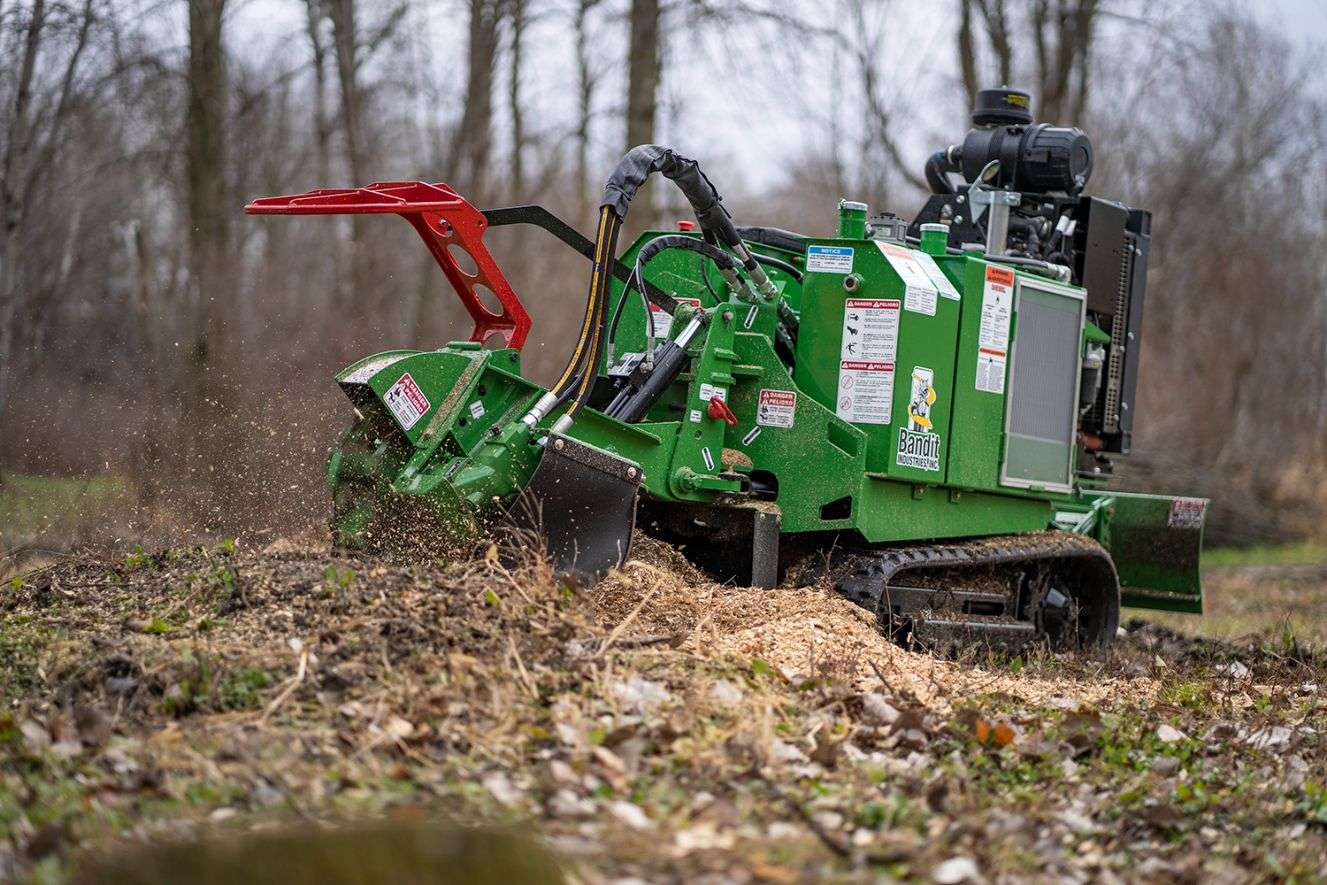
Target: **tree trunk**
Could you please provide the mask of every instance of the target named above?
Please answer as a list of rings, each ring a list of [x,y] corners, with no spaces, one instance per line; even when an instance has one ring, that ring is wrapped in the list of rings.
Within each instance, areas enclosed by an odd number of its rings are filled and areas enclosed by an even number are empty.
[[[19,288],[14,267],[19,251],[18,239],[24,214],[22,178],[32,137],[28,118],[32,87],[46,19],[45,0],[35,0],[24,36],[22,60],[19,65],[14,101],[4,137],[5,149],[0,172],[0,421],[6,413],[16,356],[15,325],[19,322],[18,309]]]
[[[576,197],[580,218],[587,218],[595,195],[591,192],[589,176],[589,141],[593,110],[593,102],[597,79],[593,65],[589,24],[590,14],[601,0],[578,0],[574,20],[578,108],[575,136],[576,144]]]
[[[327,106],[327,51],[323,38],[321,28],[325,14],[323,0],[306,0],[306,26],[312,53],[314,80],[313,115],[314,113],[317,187],[331,186],[330,147],[332,129]]]
[[[630,23],[626,120],[626,149],[654,142],[658,96],[661,74],[661,31],[660,0],[632,0],[630,10]]]
[[[154,516],[161,486],[164,423],[162,419],[163,407],[161,392],[161,356],[157,341],[157,325],[160,321],[155,310],[155,287],[152,275],[153,261],[148,233],[143,222],[137,219],[131,224],[127,246],[134,273],[133,306],[139,342],[144,415],[133,468],[140,520],[147,521]]]
[[[975,106],[977,92],[981,87],[978,80],[976,65],[976,49],[972,25],[972,0],[960,0],[960,24],[957,37],[957,49],[963,87],[967,100],[966,110]]]
[[[366,140],[363,124],[363,96],[359,81],[360,60],[356,0],[324,0],[333,28],[333,45],[340,95],[340,114],[350,186],[359,187],[369,183],[366,174]],[[373,253],[367,241],[367,220],[363,214],[352,214],[350,218],[351,238],[349,253],[351,263],[350,290],[341,294],[344,314],[355,322],[376,314],[376,290],[374,286]]]
[[[232,359],[226,336],[228,320],[234,306],[233,270],[231,266],[230,221],[233,212],[226,189],[228,78],[221,28],[227,0],[189,0],[189,39],[186,162],[189,227],[188,239],[191,281],[201,315],[191,355],[194,398],[187,423],[196,440],[192,448],[206,477],[207,511],[210,518],[233,502],[238,465],[233,462],[242,423],[234,419],[234,392],[225,370]]]
[[[524,190],[523,150],[526,142],[521,95],[521,78],[523,62],[523,45],[527,14],[525,0],[508,0],[511,35],[509,62],[509,89],[511,153],[511,179],[508,190],[516,200],[520,200]]]
[[[498,48],[498,0],[470,0],[465,98],[461,122],[455,143],[456,160],[460,172],[475,200],[485,202],[489,195],[488,173],[491,150],[493,109],[492,84]]]

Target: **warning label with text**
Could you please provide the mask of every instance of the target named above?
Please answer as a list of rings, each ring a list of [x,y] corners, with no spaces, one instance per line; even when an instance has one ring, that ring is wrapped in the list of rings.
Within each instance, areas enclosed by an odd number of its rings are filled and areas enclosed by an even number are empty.
[[[979,333],[975,386],[977,390],[999,394],[1004,393],[1008,343],[1013,304],[1014,273],[1010,270],[992,265],[986,268]]]
[[[934,316],[936,312],[937,296],[937,288],[928,273],[918,262],[912,250],[894,244],[877,241],[876,244],[905,285],[904,307],[909,311]]]
[[[847,299],[844,308],[836,414],[843,419],[855,423],[890,424],[901,302],[897,299]]]
[[[796,404],[796,392],[792,391],[769,389],[760,389],[756,421],[756,425],[783,428],[791,428],[794,423]]]
[[[430,403],[409,373],[405,374],[387,390],[382,398],[403,430],[408,430],[416,424],[431,407]]]

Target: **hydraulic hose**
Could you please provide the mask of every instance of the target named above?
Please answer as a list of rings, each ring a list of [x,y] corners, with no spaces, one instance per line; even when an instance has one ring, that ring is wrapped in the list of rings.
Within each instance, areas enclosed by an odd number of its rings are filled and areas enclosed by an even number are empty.
[[[571,395],[571,405],[552,427],[553,432],[564,432],[572,423],[588,401],[605,343],[608,293],[620,230],[636,192],[649,176],[657,172],[673,181],[690,202],[707,241],[714,237],[737,254],[748,274],[766,298],[777,298],[777,290],[742,241],[716,190],[695,162],[659,145],[643,145],[632,149],[621,160],[606,184],[600,208],[600,220],[595,242],[592,275],[582,329],[572,354],[558,381],[550,391],[541,397],[521,420],[531,428]]]
[[[601,252],[604,257],[602,264],[596,259],[591,286],[591,296],[596,301],[593,328],[588,347],[585,351],[581,363],[567,389],[575,391],[572,403],[564,417],[574,419],[584,407],[589,398],[605,344],[605,328],[607,316],[608,293],[611,277],[609,266],[615,258],[622,221],[614,216],[608,220],[606,241],[596,247],[596,258]],[[612,214],[606,207],[603,212]]]
[[[753,253],[754,257],[760,264],[779,269],[794,279],[796,282],[801,283],[803,279],[803,272],[790,263],[778,258],[757,253]]]
[[[960,171],[959,154],[961,146],[953,145],[931,155],[927,160],[924,167],[924,176],[933,194],[950,195],[955,194],[955,189],[947,177],[947,173],[956,173]]]
[[[584,379],[593,377],[601,344],[608,292],[611,279],[611,265],[614,260],[622,219],[610,206],[604,204],[601,208],[594,250],[591,279],[582,326],[572,353],[558,379],[550,390],[540,398],[521,420],[528,426],[533,427],[547,414],[567,399],[572,390],[584,387]]]
[[[628,152],[611,175],[605,188],[603,204],[613,206],[623,220],[628,207],[636,192],[651,174],[658,172],[673,181],[688,199],[704,232],[715,237],[738,256],[746,272],[763,296],[769,299],[778,298],[778,291],[741,238],[717,191],[694,160],[680,156],[671,149],[656,145],[641,145]]]
[[[738,261],[717,246],[700,239],[678,235],[667,235],[654,238],[638,252],[633,273],[617,303],[607,331],[607,345],[611,352],[616,340],[617,328],[632,290],[644,291],[644,267],[657,255],[669,249],[677,249],[697,252],[705,259],[711,260],[730,283],[737,278]],[[649,321],[647,312],[647,339],[653,337],[648,326]]]

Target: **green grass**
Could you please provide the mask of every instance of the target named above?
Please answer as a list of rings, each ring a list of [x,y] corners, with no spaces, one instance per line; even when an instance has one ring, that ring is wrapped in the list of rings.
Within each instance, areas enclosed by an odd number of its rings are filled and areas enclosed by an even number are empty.
[[[0,549],[28,543],[43,535],[67,533],[121,505],[131,489],[125,477],[114,475],[97,475],[85,477],[38,476],[4,473],[0,483]]]
[[[1290,544],[1260,545],[1244,547],[1228,547],[1203,550],[1202,563],[1204,568],[1213,568],[1251,566],[1290,566],[1327,564],[1327,543],[1319,541],[1305,541]]]

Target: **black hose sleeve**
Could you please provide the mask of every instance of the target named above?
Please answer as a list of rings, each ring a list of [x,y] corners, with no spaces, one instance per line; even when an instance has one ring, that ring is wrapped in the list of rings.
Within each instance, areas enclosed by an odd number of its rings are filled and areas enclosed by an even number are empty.
[[[619,219],[625,219],[630,204],[640,186],[654,173],[661,173],[675,183],[690,203],[702,228],[715,233],[721,242],[731,247],[740,244],[740,237],[715,188],[694,160],[680,156],[671,149],[657,145],[641,145],[630,150],[620,161],[606,184],[601,206],[611,207]]]
[[[801,283],[803,279],[803,272],[791,264],[781,259],[759,253],[753,252],[751,253],[758,263],[780,270],[793,278],[796,282]]]
[[[947,177],[945,173],[960,172],[959,162],[953,156],[956,149],[952,146],[936,152],[927,159],[924,168],[924,176],[933,194],[950,195],[955,193],[954,187]]]
[[[663,235],[650,240],[637,254],[636,263],[638,267],[643,267],[659,253],[668,249],[680,249],[698,252],[713,260],[721,268],[727,270],[736,270],[739,266],[737,259],[718,247],[698,238],[679,235]]]
[[[805,253],[808,238],[804,235],[778,228],[754,226],[738,227],[739,233],[745,241],[757,243],[795,253]]]
[[[668,249],[683,249],[700,253],[704,258],[708,258],[723,269],[737,270],[738,264],[732,256],[718,247],[698,238],[679,235],[663,235],[651,240],[637,252],[636,267],[641,273],[635,273],[629,278],[615,307],[607,332],[607,341],[615,344],[617,330],[625,305],[631,294],[637,287],[637,280],[643,282],[643,267],[660,253]],[[708,287],[708,277],[704,278]],[[702,264],[702,276],[705,271]]]

